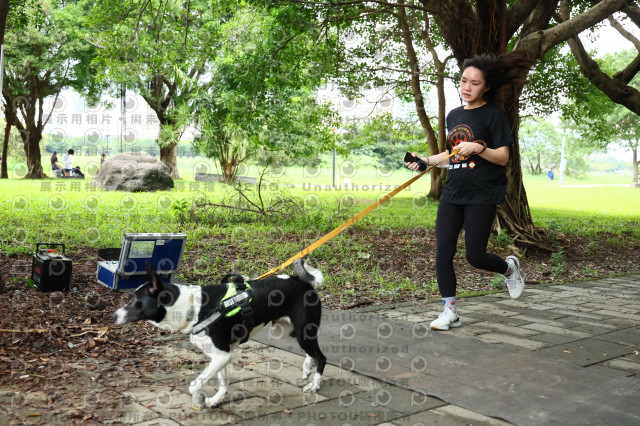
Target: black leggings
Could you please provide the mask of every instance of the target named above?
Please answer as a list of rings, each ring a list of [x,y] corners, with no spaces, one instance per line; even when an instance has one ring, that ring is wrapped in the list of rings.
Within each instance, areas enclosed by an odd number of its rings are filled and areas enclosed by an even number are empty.
[[[436,275],[441,297],[452,297],[456,295],[456,278],[453,263],[458,237],[464,224],[465,230],[466,259],[473,267],[501,274],[507,271],[508,266],[505,260],[495,254],[487,253],[487,245],[495,215],[496,205],[457,205],[439,201],[436,223]]]

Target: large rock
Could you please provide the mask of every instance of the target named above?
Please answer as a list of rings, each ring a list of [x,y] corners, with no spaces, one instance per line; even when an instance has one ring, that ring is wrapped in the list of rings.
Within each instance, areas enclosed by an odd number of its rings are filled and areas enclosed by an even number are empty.
[[[100,167],[93,181],[94,185],[105,190],[113,190],[135,192],[143,192],[172,189],[174,186],[174,182],[170,175],[170,169],[166,164],[144,152],[139,154],[125,153],[118,154],[107,159]]]

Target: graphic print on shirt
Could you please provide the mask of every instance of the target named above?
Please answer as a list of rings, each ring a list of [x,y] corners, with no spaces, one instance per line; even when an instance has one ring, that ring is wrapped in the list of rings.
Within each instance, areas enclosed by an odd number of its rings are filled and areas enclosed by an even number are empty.
[[[465,124],[460,124],[453,128],[449,133],[448,137],[448,141],[453,152],[458,144],[462,142],[473,142],[475,138],[474,137],[471,127]],[[455,156],[450,159],[450,163],[457,163],[466,162],[471,156]]]

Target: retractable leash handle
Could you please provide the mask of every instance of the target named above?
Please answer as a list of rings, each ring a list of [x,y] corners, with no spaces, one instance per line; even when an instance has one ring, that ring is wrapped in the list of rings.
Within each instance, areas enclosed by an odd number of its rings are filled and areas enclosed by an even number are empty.
[[[292,257],[282,264],[270,270],[256,279],[262,279],[274,274],[291,265],[295,259],[301,258],[307,255],[327,242],[344,230],[349,227],[384,203],[430,171],[441,163],[457,154],[459,150],[455,150],[450,154],[417,175],[410,179],[369,206],[340,225],[336,228],[313,243]]]

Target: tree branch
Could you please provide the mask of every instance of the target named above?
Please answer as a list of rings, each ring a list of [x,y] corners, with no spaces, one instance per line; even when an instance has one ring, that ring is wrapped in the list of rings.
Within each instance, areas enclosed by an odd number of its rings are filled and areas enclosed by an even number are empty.
[[[636,49],[640,51],[640,40],[631,33],[624,28],[613,16],[609,16],[608,20],[611,26],[617,30],[621,35],[632,43],[636,48]]]
[[[454,56],[461,66],[461,61],[465,58],[473,57],[477,53],[478,47],[478,40],[477,33],[480,27],[478,20],[477,13],[468,0],[442,0],[438,1],[426,0],[420,0],[426,11],[432,14],[436,23],[442,32],[442,36],[453,52]]]
[[[631,20],[633,22],[637,25],[636,26],[640,27],[640,7],[635,4],[631,4],[622,9],[622,10]]]
[[[613,75],[613,79],[623,84],[628,85],[631,80],[640,72],[640,54],[638,54],[630,64],[623,70],[618,72]]]
[[[583,31],[599,23],[614,13],[621,10],[628,4],[630,0],[602,0],[593,7],[584,12],[564,21],[556,26],[546,30],[537,31],[521,39],[516,45],[514,50],[525,50],[533,53],[536,58],[542,57],[548,50],[555,46],[576,36]]]
[[[559,0],[546,0],[542,1],[534,2],[534,6],[531,7],[529,15],[524,20],[520,22],[521,28],[518,39],[522,39],[538,31],[544,30],[548,27],[554,12],[558,4]],[[509,38],[513,33],[508,33]],[[515,25],[515,21],[509,24]],[[516,27],[513,32],[517,31]]]
[[[540,0],[518,0],[507,10],[507,18],[506,29],[507,37],[511,38],[522,25],[527,21],[531,14],[531,11],[536,8]],[[553,9],[557,4],[558,0],[551,0],[554,4]],[[530,32],[525,33],[529,34]]]
[[[398,23],[406,50],[411,72],[412,70],[410,83],[416,108],[416,111],[423,129],[429,140],[429,144],[437,148],[437,138],[426,113],[426,108],[424,103],[422,91],[419,78],[420,69],[416,52],[414,47],[410,28],[407,21],[406,9],[400,7],[398,15]],[[398,1],[402,4],[404,0]]]
[[[568,40],[569,47],[580,66],[583,75],[593,84],[613,101],[626,107],[640,116],[640,91],[617,80],[610,77],[600,69],[599,65],[594,60],[590,58],[580,40],[577,36]]]

